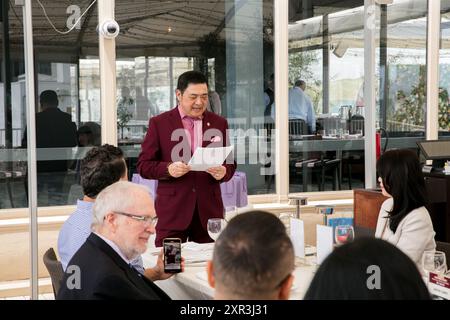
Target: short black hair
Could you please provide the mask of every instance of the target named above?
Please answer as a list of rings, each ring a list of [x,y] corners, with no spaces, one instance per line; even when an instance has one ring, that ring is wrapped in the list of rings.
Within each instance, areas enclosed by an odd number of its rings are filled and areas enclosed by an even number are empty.
[[[322,263],[316,273],[305,295],[304,300],[411,300],[430,300],[430,295],[416,265],[408,256],[395,246],[381,239],[363,237],[335,249]],[[379,270],[379,287],[376,278],[370,279],[371,276],[375,276]]]
[[[80,174],[81,172],[81,184],[84,194],[90,198],[94,198],[105,188],[121,179],[126,174],[126,165],[124,159],[124,154],[120,148],[107,144],[92,148],[81,161]]]
[[[294,86],[299,87],[307,84],[306,83],[304,80],[299,79],[295,82]]]
[[[46,90],[40,93],[40,102],[41,106],[49,107],[53,107],[55,108],[57,107],[59,103],[58,99],[57,94],[54,90]]]
[[[202,73],[198,71],[188,71],[186,72],[185,72],[179,76],[177,86],[177,90],[180,90],[181,93],[185,93],[184,92],[189,85],[190,84],[206,84],[207,86],[207,80],[206,76]]]
[[[270,213],[262,211],[252,211],[235,216],[216,240],[213,256],[213,270],[216,281],[216,287],[222,286],[229,294],[246,299],[254,299],[276,290],[291,273],[295,268],[294,263],[295,257],[292,243],[286,232],[286,228],[276,216]]]
[[[422,207],[426,204],[426,195],[425,182],[418,156],[413,151],[406,149],[397,149],[395,150],[390,150],[381,155],[377,162],[376,168],[377,172],[383,183],[384,188],[393,198],[393,207],[389,215],[389,228],[395,233],[399,224],[405,216],[415,209]]]

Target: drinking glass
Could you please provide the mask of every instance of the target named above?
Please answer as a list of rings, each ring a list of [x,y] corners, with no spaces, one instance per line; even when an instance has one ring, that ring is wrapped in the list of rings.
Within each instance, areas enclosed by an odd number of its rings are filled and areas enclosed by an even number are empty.
[[[355,131],[357,132],[356,133],[358,137],[363,137],[363,130],[359,129]]]
[[[353,226],[349,225],[337,225],[335,229],[335,241],[337,245],[340,245],[353,241],[354,237],[354,231]]]
[[[222,231],[225,227],[226,226],[226,222],[224,219],[216,218],[210,218],[209,220],[208,218],[207,230],[210,237],[215,241],[216,241]]]
[[[431,250],[429,251],[425,251],[422,257],[422,267],[424,271],[427,276],[431,272],[439,274],[445,274],[446,272],[447,267],[446,262],[446,257],[444,252]]]
[[[290,220],[296,216],[294,215],[296,214],[288,212],[290,213],[281,213],[279,216],[279,218],[283,224],[286,228],[286,232],[289,236],[290,234]]]
[[[335,129],[330,129],[329,132],[329,136],[332,137],[336,137],[337,135],[337,130]]]

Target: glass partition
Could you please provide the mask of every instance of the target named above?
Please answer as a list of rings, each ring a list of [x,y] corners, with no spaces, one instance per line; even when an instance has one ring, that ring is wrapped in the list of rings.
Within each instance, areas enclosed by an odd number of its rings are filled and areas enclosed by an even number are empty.
[[[395,1],[390,5],[381,5],[379,13],[380,24],[377,41],[378,45],[377,56],[378,64],[376,70],[379,80],[379,84],[377,88],[377,128],[381,129],[382,141],[382,151],[394,148],[418,148],[416,142],[425,138],[426,108],[426,57],[427,51],[426,47],[427,33],[427,0],[405,0]]]
[[[228,119],[230,141],[235,147],[239,170],[247,175],[248,194],[273,193],[275,187],[274,154],[267,150],[268,146],[274,146],[263,129],[274,128],[272,110],[273,100],[266,93],[274,88],[271,76],[274,72],[273,61],[273,0],[236,1],[222,0],[223,1],[185,3],[161,0],[157,5],[131,4],[126,1],[116,1],[116,18],[121,24],[122,31],[116,40],[117,48],[118,143],[127,154],[130,177],[136,172],[136,163],[142,141],[147,131],[149,118],[176,107],[175,93],[178,76],[187,70],[198,70],[207,75],[210,94],[208,109]]]
[[[358,100],[358,95],[362,89],[364,78],[363,1],[349,1],[337,8],[331,8],[326,6],[314,5],[312,1],[290,1],[289,22],[289,158],[290,192],[342,190],[363,187],[364,179],[364,107]]]
[[[449,94],[450,90],[450,43],[449,45],[450,37],[450,1],[444,0],[441,3],[441,37],[439,57],[439,73],[440,77],[439,84],[439,112],[438,116],[439,130],[439,139],[450,139],[450,110],[449,106],[450,102],[450,98]]]
[[[26,74],[24,58],[23,8],[20,2],[2,1],[1,32],[2,42],[0,104],[0,209],[28,208],[28,173],[27,152],[28,148],[27,101],[35,99],[35,115],[37,170],[37,204],[39,208],[38,257],[38,275],[45,283],[48,273],[42,262],[43,253],[52,246],[57,253],[57,235],[54,225],[42,229],[43,207],[66,205],[74,205],[83,195],[79,182],[79,161],[90,146],[101,144],[100,121],[100,102],[97,20],[97,6],[92,2],[81,1],[63,2],[41,0],[32,2],[32,15],[35,95],[29,97],[26,86]],[[29,243],[29,220],[27,214],[20,211],[3,210],[6,217],[15,217],[11,224],[1,225],[6,231],[1,240],[6,252],[1,252],[0,281],[25,280],[30,278]]]

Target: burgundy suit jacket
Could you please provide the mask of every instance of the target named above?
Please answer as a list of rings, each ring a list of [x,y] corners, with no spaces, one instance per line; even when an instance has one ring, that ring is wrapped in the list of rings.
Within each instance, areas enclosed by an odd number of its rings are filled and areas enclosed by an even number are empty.
[[[138,171],[141,176],[148,179],[159,179],[155,207],[158,218],[156,229],[180,231],[186,230],[192,219],[195,208],[197,204],[202,225],[205,229],[209,218],[223,218],[223,205],[221,196],[220,183],[229,180],[233,177],[236,167],[232,154],[226,161],[226,174],[222,180],[217,181],[207,172],[191,171],[179,178],[174,178],[169,175],[167,168],[171,162],[180,161],[179,156],[187,163],[191,157],[192,153],[184,130],[178,107],[150,119],[148,131],[143,143],[137,166]],[[206,110],[202,118],[203,136],[203,147],[220,147],[229,145],[226,133],[228,126],[226,119]]]

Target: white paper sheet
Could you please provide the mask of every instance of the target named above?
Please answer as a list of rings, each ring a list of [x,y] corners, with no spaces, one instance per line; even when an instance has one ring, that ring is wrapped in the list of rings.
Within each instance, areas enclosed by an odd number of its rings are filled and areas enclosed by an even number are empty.
[[[302,258],[305,258],[305,252],[304,231],[304,223],[301,219],[291,218],[290,221],[290,235],[292,243],[293,243],[295,256]]]
[[[234,148],[232,145],[227,147],[209,148],[204,148],[198,147],[195,151],[191,159],[188,164],[191,166],[191,171],[205,171],[209,168],[214,167],[221,166],[225,160]]]
[[[328,226],[321,225],[317,225],[317,230],[316,234],[317,238],[316,241],[317,241],[316,245],[317,249],[317,264],[321,264],[328,255],[332,252],[333,248],[333,228]]]

